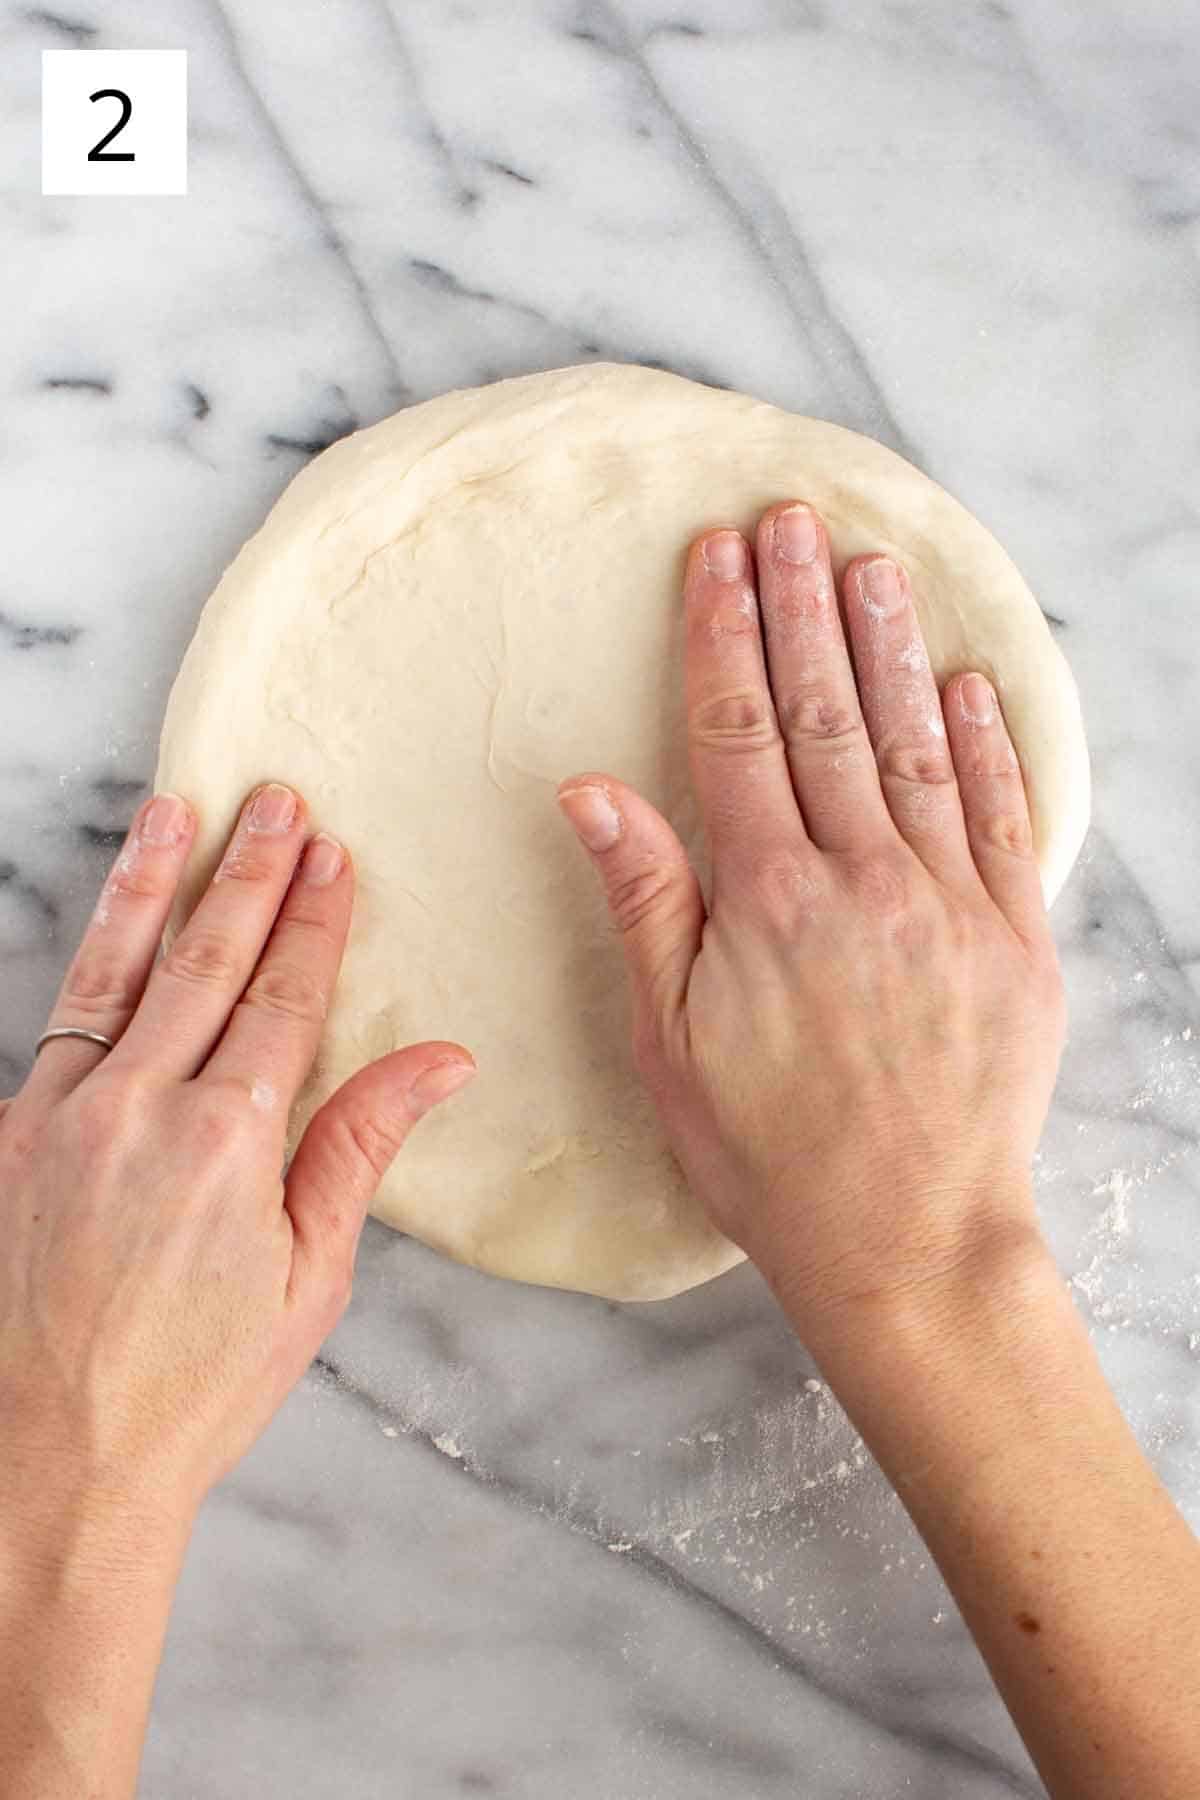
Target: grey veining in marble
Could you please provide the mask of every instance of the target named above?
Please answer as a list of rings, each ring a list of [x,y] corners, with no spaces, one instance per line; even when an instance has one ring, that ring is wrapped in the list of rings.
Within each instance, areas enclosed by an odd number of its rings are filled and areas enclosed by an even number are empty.
[[[1081,681],[1096,776],[1095,829],[1055,918],[1073,1005],[1071,1040],[1037,1172],[1047,1228],[1130,1419],[1188,1516],[1200,1525],[1200,724],[1199,579],[1200,18],[1168,0],[680,0],[75,0],[47,8],[0,4],[2,168],[0,706],[0,1083],[16,1083],[119,836],[149,779],[165,692],[217,574],[302,462],[340,434],[445,388],[596,357],[654,362],[874,433],[923,465],[998,533],[1040,596]],[[748,1800],[1035,1795],[1039,1787],[948,1597],[902,1512],[750,1269],[665,1305],[634,1308],[493,1282],[372,1225],[351,1313],[262,1444],[206,1508],[178,1598],[142,1784],[150,1800],[498,1795],[515,1800]],[[37,190],[40,50],[179,47],[191,52],[191,191],[188,199],[43,199]]]

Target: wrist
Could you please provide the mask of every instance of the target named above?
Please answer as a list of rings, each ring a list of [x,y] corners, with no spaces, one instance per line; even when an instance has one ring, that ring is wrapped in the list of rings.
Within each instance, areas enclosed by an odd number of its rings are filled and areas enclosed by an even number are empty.
[[[1051,1441],[1062,1451],[1076,1429],[1085,1434],[1111,1405],[1082,1322],[1046,1245],[1034,1230],[1013,1230],[924,1292],[889,1293],[874,1309],[859,1309],[853,1319],[808,1316],[808,1346],[848,1414],[910,1508],[923,1486],[954,1490],[965,1505],[969,1491],[996,1483],[996,1470],[1013,1463],[1018,1443],[1040,1456]]]
[[[16,1460],[0,1470],[0,1791],[13,1797],[126,1796],[134,1791],[149,1702],[191,1520],[187,1514],[67,1476],[64,1466],[45,1463],[52,1476],[34,1497]]]
[[[1061,1278],[1036,1223],[1031,1199],[1011,1190],[974,1210],[958,1232],[941,1240],[933,1232],[919,1253],[891,1259],[885,1250],[874,1254],[869,1269],[856,1254],[831,1272],[819,1277],[800,1259],[784,1255],[760,1266],[798,1334],[831,1374],[857,1370],[868,1381],[900,1363],[929,1369],[941,1361],[977,1367],[1005,1357],[1021,1336],[1022,1322],[1031,1311],[1041,1311],[1062,1288]]]
[[[21,1479],[19,1465],[10,1464],[7,1477],[0,1485],[0,1568],[6,1577],[16,1575],[24,1585],[70,1590],[98,1581],[111,1593],[172,1586],[182,1563],[196,1510],[184,1502],[173,1506],[161,1497],[114,1491],[60,1468],[34,1485]]]

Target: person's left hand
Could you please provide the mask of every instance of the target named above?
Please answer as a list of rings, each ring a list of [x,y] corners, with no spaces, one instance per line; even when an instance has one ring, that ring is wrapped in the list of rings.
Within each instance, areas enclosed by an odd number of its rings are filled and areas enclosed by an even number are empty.
[[[0,1178],[5,1228],[0,1249],[0,1416],[4,1421],[3,1494],[8,1525],[54,1502],[110,1507],[133,1519],[190,1517],[207,1490],[254,1441],[346,1306],[363,1216],[379,1180],[417,1118],[474,1074],[469,1053],[451,1042],[422,1043],[391,1054],[354,1075],[313,1117],[284,1176],[287,1111],[311,1066],[351,917],[353,877],[345,850],[326,835],[306,839],[304,804],[287,788],[269,784],[251,796],[212,884],[167,954],[154,958],[193,837],[194,817],[182,800],[160,795],[143,809],[110,876],[49,1022],[103,1033],[115,1049],[68,1037],[45,1043],[26,1084],[0,1115]]]

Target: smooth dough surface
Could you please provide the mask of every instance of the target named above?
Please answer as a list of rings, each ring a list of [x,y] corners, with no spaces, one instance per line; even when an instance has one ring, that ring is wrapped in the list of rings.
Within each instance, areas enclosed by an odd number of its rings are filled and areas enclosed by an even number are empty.
[[[888,550],[908,566],[935,675],[979,667],[997,686],[1030,793],[1039,865],[1048,897],[1061,886],[1082,841],[1089,809],[1088,761],[1075,686],[1036,603],[998,542],[945,491],[881,444],[839,427],[636,365],[593,364],[448,394],[338,442],[299,474],[229,569],[205,609],[168,701],[156,785],[185,793],[200,809],[200,836],[171,925],[176,932],[210,877],[247,790],[268,777],[291,782],[307,796],[313,821],[350,845],[359,875],[354,927],[315,1070],[290,1120],[292,1146],[316,1106],[366,1060],[426,1037],[458,1039],[475,1053],[481,1073],[463,1095],[422,1122],[379,1190],[377,1216],[457,1258],[499,1275],[626,1299],[660,1298],[704,1281],[742,1259],[693,1203],[630,1062],[624,968],[596,877],[554,804],[556,782],[581,769],[605,769],[641,790],[671,819],[703,870],[706,858],[687,776],[680,645],[681,577],[687,540],[714,522],[751,529],[763,508],[791,496],[810,499],[828,521],[837,573],[855,553]]]

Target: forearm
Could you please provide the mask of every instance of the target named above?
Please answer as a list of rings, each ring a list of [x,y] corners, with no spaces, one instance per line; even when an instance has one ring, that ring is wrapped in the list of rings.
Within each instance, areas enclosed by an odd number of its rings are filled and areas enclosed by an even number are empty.
[[[125,1800],[134,1793],[148,1710],[173,1591],[186,1541],[186,1528],[139,1521],[79,1499],[61,1505],[46,1498],[41,1514],[32,1520],[25,1505],[7,1510],[0,1524],[0,1790],[7,1800]]]
[[[1047,1253],[1023,1242],[961,1279],[935,1311],[860,1318],[853,1334],[812,1345],[831,1383],[894,1485],[940,1566],[1054,1800],[1105,1800],[1153,1794],[1156,1800],[1194,1800],[1200,1788],[1200,1547],[1142,1455],[1103,1378],[1087,1334]]]

